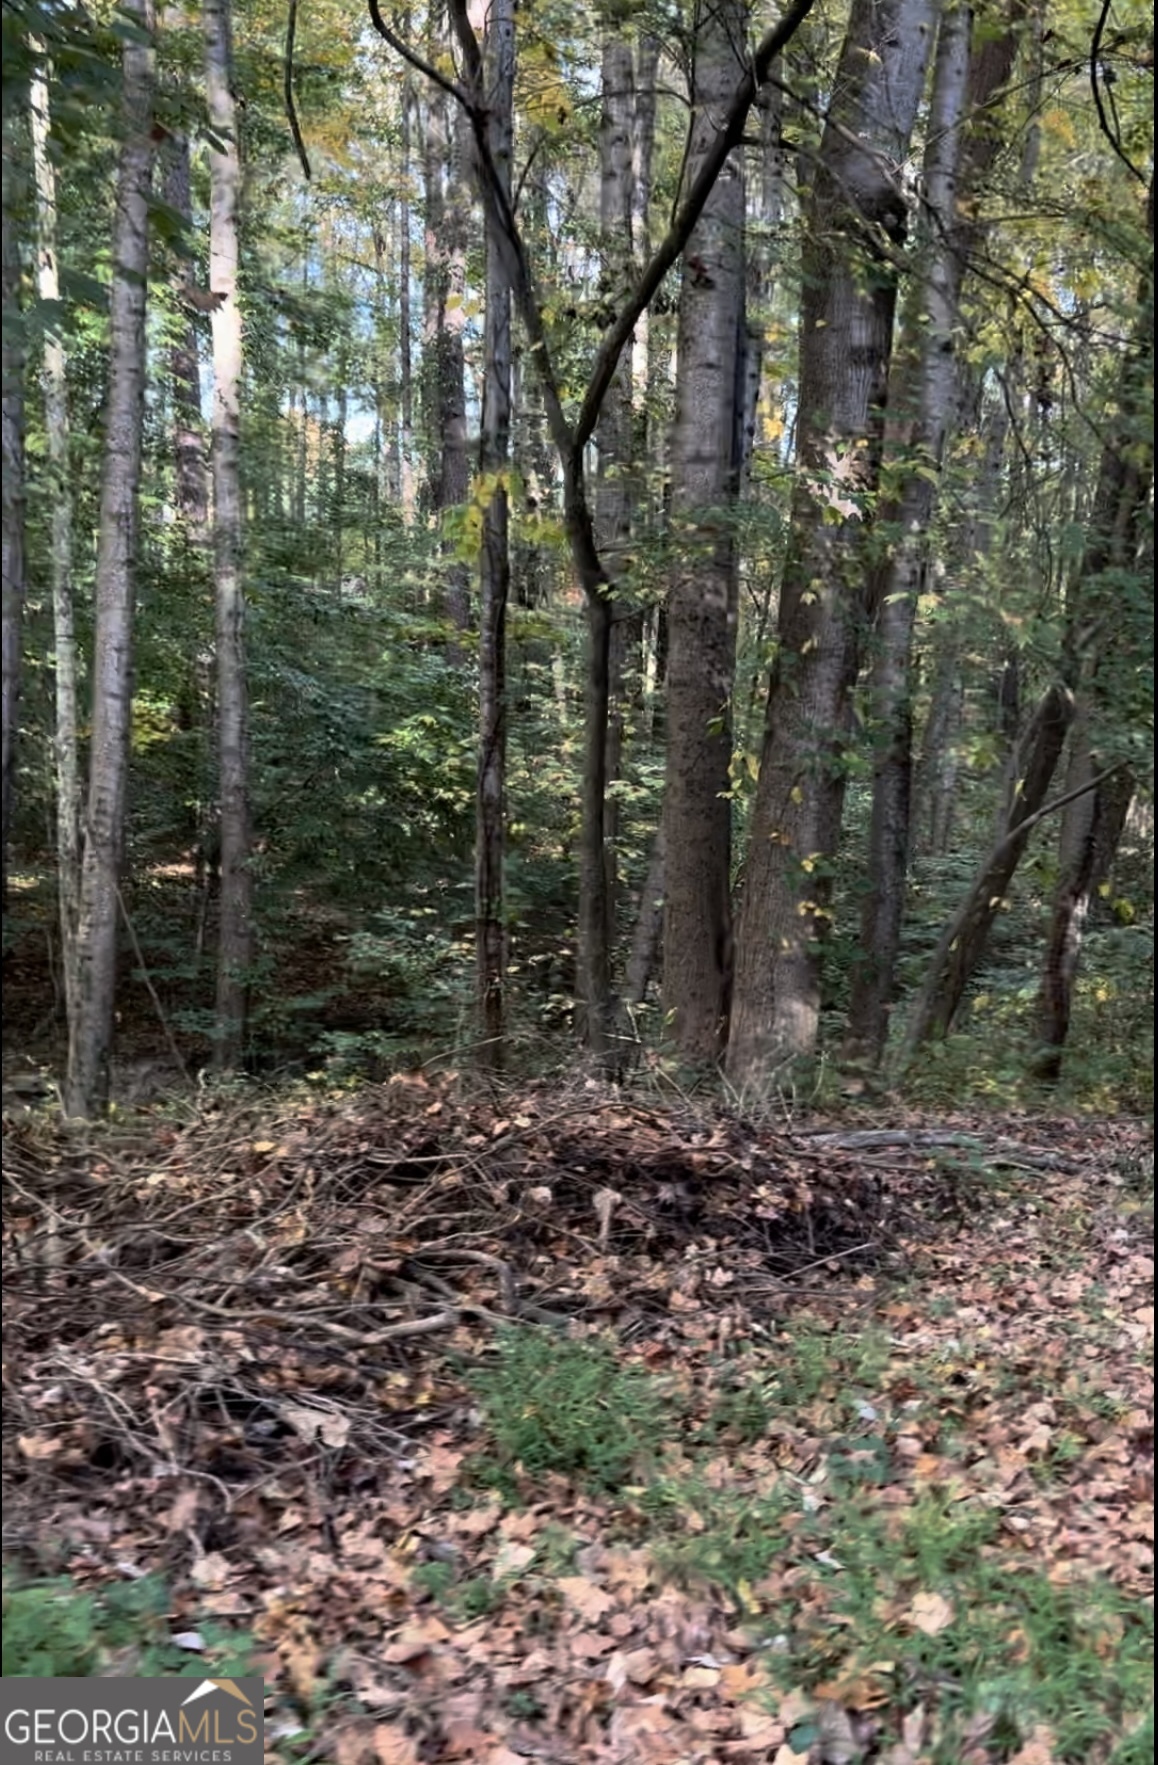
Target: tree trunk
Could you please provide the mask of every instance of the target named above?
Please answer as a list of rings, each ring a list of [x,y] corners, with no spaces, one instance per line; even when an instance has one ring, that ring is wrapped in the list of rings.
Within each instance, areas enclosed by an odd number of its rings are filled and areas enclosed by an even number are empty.
[[[634,70],[632,48],[627,38],[616,36],[605,39],[602,57],[601,180],[600,214],[602,278],[610,300],[617,306],[629,290],[632,276]],[[624,351],[604,400],[597,427],[598,471],[595,499],[595,517],[600,549],[614,581],[623,573],[631,538],[632,398],[631,344]],[[620,805],[614,789],[622,765],[631,631],[638,623],[621,598],[615,605],[609,655],[609,708],[606,765],[609,788],[604,805],[604,852],[612,936],[617,888]]]
[[[253,955],[250,799],[248,768],[248,699],[245,663],[240,466],[240,403],[242,368],[242,325],[238,294],[238,214],[242,182],[236,101],[234,96],[230,0],[205,0],[204,13],[207,97],[210,125],[221,146],[210,150],[210,291],[219,297],[212,314],[214,385],[211,464],[212,468],[219,792],[220,796],[220,877],[217,990],[214,1035],[214,1065],[220,1071],[238,1065],[244,1049],[249,976]]]
[[[1057,766],[1074,713],[1073,693],[1056,683],[1046,693],[1020,743],[1017,768],[1021,784],[996,843],[981,866],[958,911],[944,931],[910,1016],[899,1064],[905,1069],[925,1042],[946,1036],[951,1029],[966,988],[984,956],[993,922],[1005,904],[1006,891],[1024,853]]]
[[[685,248],[680,297],[676,408],[671,445],[671,522],[677,557],[670,588],[666,766],[664,807],[665,879],[663,994],[665,1028],[680,1059],[690,1067],[710,1066],[723,1053],[731,975],[730,870],[731,842],[731,699],[735,662],[737,603],[736,555],[730,511],[737,498],[743,422],[744,260],[745,197],[742,156],[737,152],[726,162]],[[697,34],[688,175],[692,179],[718,128],[718,117],[738,79],[747,29],[746,0],[726,0],[702,13]]]
[[[69,425],[65,353],[61,335],[49,329],[45,334],[42,376],[51,507],[50,544],[54,657],[57,892],[62,945],[61,963],[67,1023],[77,1015],[77,935],[81,876],[80,671],[73,593],[73,507],[69,454]],[[49,152],[49,68],[43,65],[32,81],[31,106],[33,165],[37,207],[37,293],[50,311],[60,299],[57,251],[57,204],[55,170]]]
[[[485,354],[481,475],[489,493],[484,516],[480,566],[479,715],[476,857],[476,983],[481,1063],[495,1069],[503,1065],[504,1005],[506,957],[505,888],[507,696],[506,685],[506,622],[510,585],[508,472],[509,468],[511,405],[511,297],[506,262],[493,219],[488,223],[484,349]],[[488,145],[503,194],[510,200],[513,147],[513,95],[515,68],[515,0],[491,0],[486,26]]]
[[[929,553],[930,529],[956,388],[954,345],[965,266],[958,229],[957,192],[970,52],[971,16],[967,6],[951,3],[941,19],[929,119],[916,261],[921,270],[891,374],[888,446],[898,464],[908,463],[901,489],[881,517],[897,530],[889,558],[879,577],[869,700],[875,744],[872,808],[868,848],[868,886],[862,906],[859,952],[852,968],[848,1037],[849,1052],[878,1064],[887,1038],[908,873],[912,772],[912,635]]]
[[[20,310],[20,259],[14,224],[9,212],[14,181],[8,170],[9,118],[4,119],[5,174],[2,219],[3,324],[2,395],[3,524],[2,529],[3,592],[2,597],[2,739],[3,899],[6,912],[9,841],[15,800],[16,756],[22,664],[22,639],[25,585],[24,359],[23,320]]]
[[[830,111],[806,203],[800,361],[799,470],[778,626],[779,649],[769,691],[761,769],[753,812],[739,922],[728,1073],[738,1086],[760,1086],[778,1059],[812,1052],[820,1025],[820,939],[827,923],[831,868],[840,831],[851,704],[865,613],[864,529],[877,479],[897,281],[890,257],[905,234],[907,200],[891,168],[904,164],[924,85],[933,25],[932,0],[854,0]]]
[[[429,502],[436,515],[465,504],[469,497],[470,469],[467,439],[464,348],[466,257],[471,205],[468,179],[470,147],[466,117],[458,110],[451,112],[444,94],[436,91],[429,96],[424,156],[426,195],[423,386],[425,391]],[[443,544],[444,603],[448,623],[458,632],[467,632],[470,624],[470,585],[468,564],[455,556],[453,545]],[[448,645],[448,658],[454,666],[465,661],[465,645]]]
[[[1059,873],[1045,949],[1038,1003],[1038,1043],[1031,1066],[1035,1077],[1047,1084],[1056,1084],[1061,1076],[1063,1053],[1069,1034],[1074,993],[1088,912],[1093,898],[1109,874],[1124,829],[1136,782],[1130,769],[1123,767],[1077,798],[1064,811],[1059,838]],[[1066,785],[1066,794],[1091,784],[1097,772],[1084,717],[1075,727]]]
[[[106,1104],[115,1000],[120,871],[125,827],[132,693],[132,639],[146,365],[146,319],[148,256],[148,208],[154,153],[152,118],[155,71],[152,0],[126,0],[125,10],[140,34],[124,44],[123,124],[112,247],[113,274],[110,292],[108,389],[96,567],[91,742],[77,934],[77,992],[75,1017],[70,1025],[65,1107],[68,1116],[90,1117]]]
[[[1133,339],[1121,366],[1119,398],[1103,448],[1082,569],[1073,589],[1068,621],[1073,632],[1080,621],[1092,635],[1090,652],[1081,659],[1080,703],[1071,754],[1070,787],[1078,787],[1096,775],[1095,750],[1097,724],[1107,719],[1107,684],[1124,658],[1132,664],[1143,635],[1122,605],[1122,575],[1146,575],[1139,559],[1153,484],[1153,432],[1147,409],[1153,386],[1153,174],[1146,208],[1152,258],[1139,287]],[[1049,1084],[1058,1082],[1069,1026],[1085,921],[1093,893],[1108,874],[1125,822],[1134,788],[1133,773],[1124,765],[1067,807],[1059,835],[1059,875],[1043,963],[1038,1005],[1040,1051],[1033,1065],[1036,1075]]]

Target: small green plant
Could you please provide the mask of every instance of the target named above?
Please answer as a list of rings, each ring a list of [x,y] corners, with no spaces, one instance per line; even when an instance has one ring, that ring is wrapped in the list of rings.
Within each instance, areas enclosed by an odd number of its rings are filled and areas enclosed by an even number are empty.
[[[94,1590],[82,1589],[65,1578],[23,1582],[13,1571],[5,1570],[3,1582],[3,1677],[86,1677],[96,1675],[115,1656],[130,1652],[132,1676],[151,1677],[204,1674],[207,1655],[223,1677],[244,1676],[253,1639],[211,1624],[199,1625],[202,1648],[193,1653],[172,1644],[167,1623],[168,1595],[164,1584],[155,1575]]]
[[[530,1329],[512,1329],[498,1336],[496,1363],[470,1375],[469,1382],[480,1402],[494,1446],[500,1485],[518,1468],[533,1478],[552,1472],[572,1476],[596,1488],[612,1492],[630,1481],[637,1467],[650,1461],[675,1416],[672,1400],[658,1381],[640,1370],[621,1366],[610,1343],[561,1340],[553,1334]]]

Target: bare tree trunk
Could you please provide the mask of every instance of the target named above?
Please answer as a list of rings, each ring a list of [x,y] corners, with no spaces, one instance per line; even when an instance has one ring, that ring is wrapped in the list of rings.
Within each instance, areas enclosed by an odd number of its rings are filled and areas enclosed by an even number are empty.
[[[81,872],[80,675],[72,581],[73,554],[73,506],[69,454],[69,426],[65,352],[60,334],[50,330],[45,333],[42,376],[51,503],[50,550],[54,653],[57,888],[62,945],[62,971],[67,1023],[75,1019],[78,1003],[77,935]],[[33,78],[31,93],[32,152],[37,204],[37,292],[48,311],[61,299],[57,253],[57,204],[55,171],[49,152],[49,67],[43,66]]]
[[[1093,898],[1109,874],[1124,829],[1136,783],[1131,770],[1123,768],[1094,785],[1095,769],[1088,724],[1083,717],[1074,728],[1065,794],[1093,784],[1065,809],[1059,839],[1059,875],[1047,937],[1038,1002],[1038,1045],[1032,1060],[1033,1075],[1049,1085],[1060,1080],[1064,1048],[1069,1036],[1074,993],[1088,913]]]
[[[209,122],[221,148],[210,150],[210,291],[217,297],[212,316],[214,383],[211,464],[212,468],[217,676],[217,714],[220,809],[220,877],[217,987],[214,1035],[214,1065],[221,1071],[238,1065],[244,1049],[249,978],[253,955],[250,798],[248,768],[248,703],[244,643],[244,593],[242,577],[242,508],[240,478],[240,400],[243,359],[241,314],[238,299],[238,214],[242,181],[236,100],[234,96],[230,0],[206,0],[203,11]]]
[[[928,127],[917,261],[921,271],[891,374],[888,447],[909,464],[901,490],[883,516],[899,534],[879,579],[869,699],[876,748],[868,858],[868,886],[862,906],[860,948],[852,969],[848,1035],[849,1051],[878,1064],[887,1038],[908,873],[912,774],[912,635],[930,546],[930,528],[956,391],[955,341],[965,267],[957,208],[972,21],[968,6],[951,3],[941,19]]]
[[[832,865],[841,825],[848,730],[866,605],[864,528],[877,475],[897,281],[890,256],[906,230],[906,197],[891,168],[903,165],[924,87],[934,19],[933,0],[854,0],[830,109],[806,205],[800,359],[799,476],[793,505],[790,550],[780,602],[778,657],[770,685],[761,767],[753,813],[739,920],[728,1072],[742,1086],[764,1084],[775,1061],[814,1050],[819,1025],[821,939],[827,923]]]
[[[180,330],[170,350],[169,365],[174,411],[175,503],[185,545],[199,552],[206,544],[208,532],[209,488],[201,403],[198,335],[191,314]],[[165,202],[191,227],[192,217],[190,150],[186,134],[171,135],[166,145],[164,189]]]
[[[729,512],[738,495],[743,413],[744,267],[745,196],[742,157],[737,153],[726,162],[685,248],[680,299],[676,410],[671,443],[671,517],[677,557],[670,588],[664,829],[666,847],[663,976],[664,1025],[681,1060],[692,1066],[709,1066],[724,1052],[731,971],[730,910],[732,695],[735,660],[737,604],[736,554]],[[746,39],[747,9],[743,0],[703,9],[696,35],[692,133],[687,165],[691,179],[715,134],[720,111],[736,84]]]
[[[464,505],[469,497],[470,471],[467,437],[464,348],[466,258],[471,206],[469,191],[470,131],[465,117],[458,109],[451,110],[443,93],[434,91],[428,101],[425,146],[426,228],[423,379],[426,397],[426,441],[430,506],[437,513]],[[464,633],[470,628],[470,570],[448,543],[443,547],[444,607],[452,628]],[[448,645],[448,659],[454,664],[464,660],[465,645]]]
[[[655,836],[638,910],[625,977],[624,998],[629,1008],[643,1005],[658,959],[662,941],[665,858],[664,832],[661,825]]]
[[[1057,767],[1074,713],[1073,693],[1058,683],[1049,688],[1021,740],[1017,765],[1021,785],[994,846],[982,864],[959,909],[943,933],[908,1022],[899,1064],[905,1068],[925,1042],[948,1035],[969,981],[982,960],[995,919],[1005,904],[1006,891],[1023,855]]]
[[[506,950],[505,897],[507,694],[506,687],[506,622],[510,583],[508,470],[509,466],[511,410],[511,304],[509,280],[501,242],[493,221],[488,225],[484,351],[485,371],[481,472],[490,492],[484,516],[480,569],[479,720],[476,856],[476,933],[477,997],[482,1063],[495,1069],[503,1065]],[[510,200],[513,147],[513,95],[515,68],[515,0],[491,0],[486,26],[485,55],[490,152],[504,195]]]
[[[1153,432],[1147,409],[1153,383],[1153,173],[1146,207],[1152,257],[1139,287],[1133,340],[1121,364],[1118,404],[1104,443],[1081,574],[1073,589],[1069,620],[1072,633],[1080,623],[1091,635],[1088,654],[1080,659],[1079,706],[1071,752],[1069,788],[1081,786],[1096,776],[1097,725],[1106,718],[1107,678],[1113,679],[1116,663],[1133,652],[1131,622],[1121,604],[1123,573],[1142,573],[1140,553],[1153,484]],[[1037,1077],[1056,1084],[1068,1035],[1085,922],[1092,895],[1108,873],[1126,821],[1134,786],[1133,772],[1125,766],[1103,776],[1094,790],[1068,804],[1060,829],[1057,885],[1044,957],[1038,1004],[1039,1052],[1033,1064]]]
[[[20,312],[20,261],[15,229],[9,210],[15,180],[9,169],[9,117],[4,118],[4,191],[2,213],[3,334],[2,435],[3,482],[2,559],[3,581],[2,612],[3,666],[2,670],[3,898],[6,912],[9,841],[15,800],[16,760],[22,663],[23,619],[25,588],[24,357],[23,322]]]
[[[152,0],[126,0],[125,10],[138,31],[123,47],[123,129],[112,245],[113,273],[110,295],[108,391],[96,570],[91,742],[77,934],[77,996],[75,1017],[69,1028],[69,1053],[64,1102],[68,1116],[90,1117],[106,1103],[116,984],[120,873],[126,813],[132,690],[132,641],[146,363],[146,316],[148,261],[148,207],[154,155],[152,120],[155,71]]]
[[[600,213],[602,280],[616,306],[628,291],[632,277],[634,67],[630,40],[621,35],[605,37],[602,56],[601,179]],[[626,346],[603,402],[596,431],[598,470],[595,498],[595,519],[600,548],[614,580],[622,574],[631,536],[632,398],[631,343]],[[614,786],[621,769],[626,716],[625,691],[629,661],[630,629],[638,624],[621,599],[615,606],[609,653],[609,706],[606,765],[609,786]],[[618,874],[619,800],[612,787],[605,797],[603,835],[610,917],[613,931]]]
[[[605,1063],[611,1037],[610,924],[603,844],[611,616],[608,574],[600,558],[587,491],[584,455],[620,357],[641,316],[682,251],[729,153],[741,143],[745,120],[769,66],[806,17],[814,0],[796,0],[750,51],[722,113],[716,135],[665,236],[614,317],[599,346],[577,416],[572,421],[565,410],[536,285],[521,230],[488,148],[488,110],[481,100],[480,50],[464,0],[450,0],[450,15],[467,74],[466,84],[454,88],[470,119],[480,188],[495,238],[501,239],[511,283],[543,393],[545,415],[561,465],[565,526],[576,577],[588,605],[588,657],[578,916],[580,1016],[588,1044],[596,1059]],[[371,21],[379,34],[408,60],[414,54],[385,21],[376,0],[371,0]]]
[[[414,400],[412,346],[412,264],[410,188],[411,182],[411,150],[412,91],[409,79],[404,79],[400,108],[400,190],[398,202],[399,258],[399,296],[398,317],[399,329],[400,489],[403,518],[407,527],[413,522],[416,510],[414,447]]]

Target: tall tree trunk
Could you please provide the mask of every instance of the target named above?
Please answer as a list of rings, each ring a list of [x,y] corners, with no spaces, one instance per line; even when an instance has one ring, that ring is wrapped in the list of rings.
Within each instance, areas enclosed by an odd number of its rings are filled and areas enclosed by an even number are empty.
[[[939,942],[909,1017],[900,1058],[901,1067],[907,1066],[924,1043],[948,1035],[969,981],[983,958],[994,920],[1005,904],[1006,891],[1027,846],[1061,756],[1075,709],[1071,690],[1057,682],[1046,692],[1020,742],[1017,766],[1021,787],[1011,803],[996,841]]]
[[[69,426],[65,350],[58,331],[45,331],[42,377],[51,504],[50,551],[54,650],[56,829],[57,883],[66,1019],[70,1024],[77,1015],[77,936],[81,879],[80,666],[73,593],[73,506],[69,457]],[[57,253],[57,202],[55,172],[49,149],[49,68],[43,64],[31,83],[32,150],[37,210],[37,293],[50,312],[61,299]]]
[[[465,116],[437,90],[428,97],[424,160],[426,186],[423,375],[429,507],[438,515],[466,504],[469,495],[470,473],[467,433],[463,330],[465,322],[466,258],[471,207],[468,176],[470,153],[469,128]],[[470,624],[470,589],[468,565],[456,557],[454,546],[443,542],[444,609],[454,630],[466,633]],[[464,660],[464,645],[448,645],[448,659],[455,665]]]
[[[1136,786],[1133,773],[1125,766],[1095,785],[1096,763],[1091,749],[1089,725],[1083,716],[1074,728],[1065,794],[1087,787],[1063,812],[1058,851],[1059,875],[1048,930],[1038,1001],[1038,1045],[1031,1060],[1034,1076],[1048,1084],[1056,1084],[1061,1076],[1064,1047],[1069,1037],[1074,993],[1090,904],[1110,872]]]
[[[416,501],[414,450],[414,396],[412,350],[412,262],[411,217],[412,139],[411,126],[413,102],[410,80],[404,78],[400,109],[400,154],[398,212],[399,254],[399,300],[398,313],[399,335],[400,490],[403,517],[407,527],[414,521]]]
[[[793,503],[790,549],[779,609],[779,650],[770,686],[763,749],[740,908],[728,1074],[735,1084],[758,1086],[769,1078],[771,1062],[814,1050],[819,1024],[821,938],[827,922],[831,867],[840,832],[850,714],[865,612],[864,525],[877,480],[897,281],[890,260],[906,229],[906,199],[891,168],[903,165],[924,87],[934,19],[932,0],[854,0],[829,113],[806,204],[800,360],[799,473]]]
[[[479,723],[476,853],[476,935],[477,995],[482,1064],[497,1068],[503,1064],[504,1002],[506,955],[505,892],[507,698],[506,681],[506,622],[510,583],[508,475],[511,413],[511,303],[509,279],[502,241],[488,224],[487,247],[482,477],[490,492],[484,516],[480,562]],[[486,26],[485,63],[487,72],[488,142],[497,177],[509,203],[512,185],[515,0],[491,0]]]
[[[25,591],[24,355],[23,320],[20,310],[21,267],[14,221],[9,212],[15,178],[9,169],[10,120],[4,116],[4,187],[2,211],[3,334],[2,346],[2,575],[2,739],[3,899],[6,912],[9,843],[15,799],[17,741],[22,664],[23,618]]]
[[[1119,394],[1104,444],[1081,572],[1073,586],[1068,621],[1072,632],[1080,625],[1091,634],[1089,652],[1080,658],[1079,708],[1071,749],[1069,789],[1089,782],[1098,772],[1098,726],[1107,720],[1107,684],[1123,656],[1130,658],[1141,635],[1122,603],[1122,576],[1145,576],[1140,554],[1153,485],[1153,432],[1147,409],[1153,384],[1153,173],[1145,213],[1152,255],[1139,287],[1133,338],[1121,365]],[[1058,878],[1044,955],[1038,1005],[1038,1053],[1033,1064],[1037,1076],[1049,1084],[1058,1082],[1069,1029],[1084,929],[1091,897],[1109,871],[1124,826],[1134,788],[1133,773],[1124,766],[1066,807],[1059,835]]]
[[[739,145],[750,107],[770,65],[806,17],[814,0],[796,0],[745,58],[712,144],[668,231],[601,340],[577,416],[571,421],[565,409],[535,280],[519,225],[487,147],[488,112],[481,99],[480,51],[464,0],[450,0],[451,19],[467,72],[467,89],[458,89],[470,117],[480,186],[494,236],[502,240],[510,278],[543,392],[545,413],[561,466],[565,526],[576,578],[588,606],[588,661],[584,727],[585,757],[581,804],[578,929],[580,1018],[592,1054],[605,1064],[611,1036],[610,924],[603,844],[611,618],[608,574],[600,557],[587,490],[584,451],[592,437],[606,391],[637,322],[687,242],[730,151]],[[371,18],[376,30],[396,48],[410,55],[372,1]]]
[[[939,476],[953,414],[958,405],[954,345],[967,260],[977,228],[961,221],[958,191],[967,202],[991,156],[986,114],[997,89],[1005,84],[1012,66],[1014,37],[1006,33],[1004,57],[986,53],[980,63],[987,85],[970,78],[971,11],[965,4],[951,3],[941,19],[925,154],[918,262],[922,273],[907,315],[906,333],[895,355],[890,396],[889,450],[905,472],[900,491],[881,515],[898,533],[875,588],[877,604],[869,698],[876,747],[868,857],[868,886],[862,908],[859,953],[853,967],[848,1033],[851,1050],[877,1064],[887,1039],[908,872],[912,778],[912,640],[918,600],[925,577]],[[966,97],[982,124],[975,141],[966,143]]]
[[[198,332],[191,313],[185,316],[168,355],[174,415],[175,509],[186,548],[200,552],[206,543],[208,531],[209,489],[201,400]],[[181,133],[171,135],[165,147],[164,202],[192,229],[191,167],[188,137]]]
[[[665,866],[663,993],[665,1024],[680,1059],[692,1067],[713,1063],[723,1052],[731,975],[730,872],[731,840],[731,698],[735,661],[737,602],[736,558],[730,510],[737,497],[743,420],[744,260],[745,199],[742,157],[736,152],[726,162],[685,248],[680,298],[676,410],[671,445],[671,520],[677,556],[670,587],[666,765],[664,802]],[[692,132],[687,167],[692,179],[717,130],[719,115],[738,80],[747,32],[746,0],[703,5],[696,34]]]
[[[125,828],[132,693],[132,639],[146,365],[146,319],[148,256],[148,208],[154,153],[152,118],[155,74],[152,0],[126,0],[125,11],[139,32],[125,43],[123,54],[123,124],[112,247],[113,273],[110,294],[108,390],[96,568],[91,742],[77,934],[76,1014],[69,1026],[69,1053],[64,1102],[69,1116],[90,1117],[106,1103],[116,984],[120,872]]]
[[[602,55],[601,180],[600,211],[602,283],[615,307],[627,295],[632,278],[634,68],[631,42],[621,34],[605,38]],[[607,392],[596,429],[598,472],[595,499],[595,520],[601,550],[614,580],[623,573],[631,537],[632,398],[631,344],[626,345]],[[631,632],[639,623],[621,599],[615,607],[609,654],[610,694],[606,765],[609,786],[614,786],[620,774],[626,719],[625,695]],[[604,815],[604,846],[610,918],[614,919],[617,882],[620,803],[613,787],[606,795]]]
[[[210,127],[221,146],[210,150],[210,291],[217,297],[212,316],[214,384],[211,457],[213,497],[218,758],[220,806],[220,877],[217,985],[214,1034],[214,1064],[220,1071],[238,1065],[244,1048],[249,977],[253,956],[250,798],[248,767],[248,703],[244,643],[244,593],[242,577],[242,508],[240,478],[240,403],[242,368],[242,325],[238,294],[238,214],[242,181],[236,102],[234,95],[230,0],[204,0],[206,86]]]

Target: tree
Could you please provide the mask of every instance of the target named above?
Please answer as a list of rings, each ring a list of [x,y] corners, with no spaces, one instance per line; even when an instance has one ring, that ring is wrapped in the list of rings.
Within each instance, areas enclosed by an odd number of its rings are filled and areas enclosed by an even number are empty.
[[[476,148],[476,169],[484,203],[503,240],[511,286],[541,386],[547,422],[561,466],[565,526],[576,576],[585,599],[588,631],[579,873],[578,988],[586,1041],[597,1059],[606,1061],[612,1036],[611,928],[604,844],[607,728],[610,701],[611,583],[598,546],[586,475],[586,450],[622,354],[641,315],[679,257],[728,156],[740,142],[749,110],[772,62],[810,12],[814,0],[796,0],[775,27],[767,31],[746,61],[711,142],[666,234],[603,335],[574,420],[565,410],[538,288],[513,205],[506,197],[489,149],[487,114],[472,94],[480,89],[478,44],[462,0],[451,0],[451,19],[469,78],[463,87],[420,56],[385,23],[377,0],[369,0],[373,26],[389,45],[461,104],[470,120]]]
[[[718,1060],[725,1041],[731,968],[730,885],[731,819],[731,694],[735,664],[737,592],[733,507],[738,493],[743,428],[744,256],[745,193],[742,158],[737,151],[723,166],[684,249],[680,300],[675,419],[671,448],[671,516],[677,556],[668,605],[667,740],[664,811],[665,879],[663,994],[665,1021],[680,1057],[693,1066]],[[687,173],[693,181],[742,70],[747,18],[744,4],[707,4],[699,9],[694,52],[693,117]]]
[[[510,445],[511,373],[511,301],[504,241],[493,209],[487,219],[484,404],[481,466],[486,495],[480,558],[479,732],[476,839],[476,935],[477,995],[484,1064],[501,1066],[503,1053],[506,941],[504,876],[506,820],[506,622],[510,583],[508,472]],[[487,145],[503,200],[511,203],[513,143],[513,96],[516,52],[514,0],[491,0],[485,39],[486,91],[474,95],[489,115]]]
[[[813,1051],[820,1022],[820,951],[842,811],[852,687],[856,678],[866,612],[865,528],[876,490],[896,291],[895,254],[906,230],[907,200],[894,169],[904,164],[924,87],[935,15],[927,0],[854,0],[804,217],[797,484],[793,500],[791,541],[779,607],[777,655],[769,688],[762,756],[739,911],[728,1074],[738,1085],[761,1085],[777,1060]]]
[[[9,122],[6,114],[4,124],[4,194],[2,214],[3,329],[2,442],[3,480],[2,536],[3,599],[2,604],[3,652],[3,745],[2,768],[3,800],[3,884],[5,911],[7,904],[8,848],[15,797],[16,755],[22,663],[22,634],[25,581],[24,390],[23,320],[20,311],[21,267],[16,233],[10,210],[13,179],[9,170]]]
[[[1137,295],[1134,333],[1121,365],[1116,409],[1109,418],[1084,556],[1073,589],[1069,614],[1071,630],[1081,625],[1086,635],[1085,652],[1076,663],[1078,710],[1072,733],[1065,808],[1059,833],[1058,878],[1046,939],[1038,1003],[1038,1047],[1033,1062],[1036,1075],[1050,1084],[1058,1081],[1070,1026],[1074,990],[1091,899],[1108,876],[1137,782],[1128,764],[1107,768],[1096,750],[1105,739],[1114,678],[1138,631],[1138,618],[1129,603],[1134,582],[1144,573],[1140,556],[1153,486],[1152,392],[1153,382],[1153,174],[1146,200],[1146,230],[1151,253]]]
[[[123,47],[122,134],[112,246],[113,278],[110,293],[107,394],[95,592],[95,629],[92,674],[92,727],[77,930],[76,973],[72,988],[77,1010],[69,1026],[69,1057],[64,1099],[67,1115],[86,1118],[101,1109],[108,1095],[108,1064],[113,1026],[132,697],[132,643],[146,363],[145,323],[148,281],[148,205],[154,155],[153,108],[155,62],[151,0],[126,0],[125,13],[132,27]]]
[[[876,1065],[884,1054],[900,941],[910,847],[912,743],[912,643],[918,600],[927,570],[939,482],[954,415],[960,407],[956,353],[962,289],[970,253],[982,229],[966,216],[975,208],[980,178],[992,160],[996,137],[989,111],[1013,66],[1014,34],[986,40],[971,60],[972,14],[967,6],[952,3],[941,18],[927,133],[922,196],[914,245],[917,274],[890,380],[886,460],[894,482],[876,524],[893,530],[887,559],[873,585],[876,613],[868,697],[875,749],[867,886],[862,910],[860,944],[853,970],[848,1029],[849,1046]]]
[[[42,373],[48,465],[52,501],[50,555],[52,594],[55,710],[54,751],[55,762],[57,880],[66,1017],[70,1023],[76,1017],[77,941],[80,902],[82,788],[79,743],[81,670],[73,589],[73,494],[69,464],[69,424],[66,363],[61,321],[57,319],[46,328]],[[58,257],[56,176],[50,150],[49,67],[41,64],[34,76],[31,89],[31,137],[37,208],[37,291],[44,311],[51,313],[60,303],[60,283]]]
[[[238,295],[238,209],[241,193],[241,168],[233,78],[230,0],[205,0],[203,9],[208,117],[214,139],[210,146],[210,279],[214,388],[211,452],[217,684],[218,773],[220,805],[220,877],[217,984],[213,1061],[220,1070],[237,1065],[244,1047],[247,993],[253,953],[250,802],[248,748],[248,701],[244,641],[244,593],[242,579],[242,504],[239,457],[242,368],[242,321]]]

